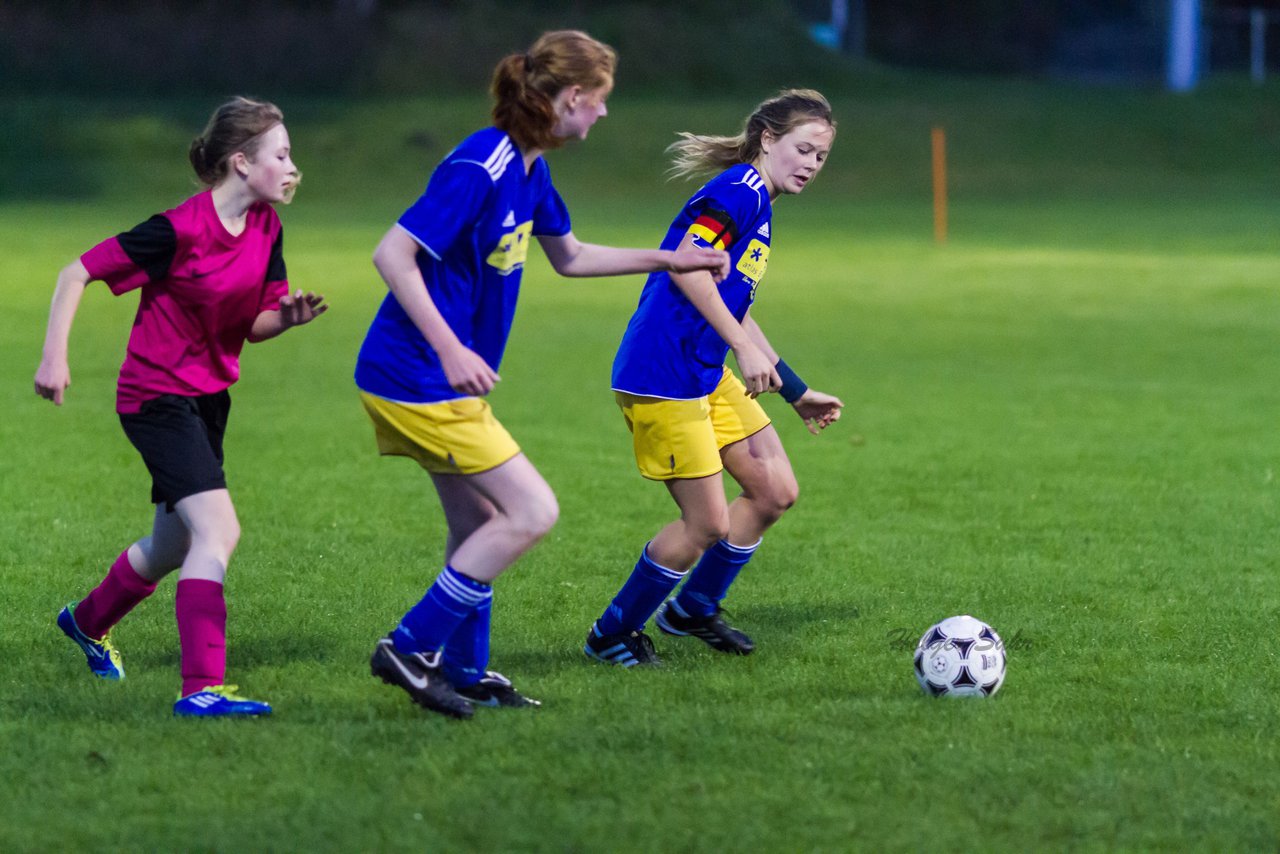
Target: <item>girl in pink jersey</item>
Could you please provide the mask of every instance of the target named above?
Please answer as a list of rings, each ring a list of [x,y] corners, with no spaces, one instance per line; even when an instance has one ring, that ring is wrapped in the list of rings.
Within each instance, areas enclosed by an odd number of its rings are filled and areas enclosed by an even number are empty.
[[[119,376],[116,407],[125,433],[141,455],[152,477],[152,503],[156,504],[152,532],[123,550],[97,588],[59,613],[57,624],[83,650],[94,675],[108,679],[124,678],[120,655],[108,639],[109,630],[154,590],[159,579],[178,568],[175,606],[181,646],[182,689],[173,710],[176,715],[218,716],[270,714],[270,705],[238,696],[234,686],[224,684],[226,607],[223,592],[224,576],[241,531],[224,477],[222,442],[230,406],[229,388],[239,377],[238,359],[245,341],[262,342],[325,312],[324,298],[309,292],[290,295],[282,252],[281,225],[272,205],[290,201],[299,178],[280,110],[272,104],[237,97],[216,109],[203,134],[190,145],[190,160],[205,190],[177,206],[93,247],[61,271],[53,297],[43,356],[35,377],[35,392],[60,406],[71,381],[67,355],[70,328],[87,283],[102,279],[115,295],[140,288],[140,303]]]

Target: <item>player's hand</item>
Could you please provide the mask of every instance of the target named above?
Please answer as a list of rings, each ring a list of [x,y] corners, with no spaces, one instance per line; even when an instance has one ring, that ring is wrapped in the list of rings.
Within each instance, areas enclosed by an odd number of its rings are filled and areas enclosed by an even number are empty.
[[[690,245],[682,245],[672,253],[669,270],[675,273],[686,273],[701,270],[710,272],[714,281],[721,282],[730,272],[730,256],[724,251]]]
[[[308,323],[313,320],[328,309],[323,296],[310,292],[304,293],[300,288],[293,296],[286,295],[281,298],[280,305],[280,313],[282,328],[287,329]]]
[[[68,363],[64,360],[52,360],[46,357],[41,362],[35,375],[34,382],[35,393],[44,398],[53,401],[55,405],[62,405],[66,388],[70,386],[71,380]]]
[[[458,349],[446,354],[440,354],[442,366],[447,380],[454,390],[470,396],[485,396],[501,378],[484,359],[472,350],[464,346],[459,345]]]
[[[773,364],[759,347],[749,342],[734,351],[736,360],[749,396],[754,398],[763,393],[781,389],[781,380]]]
[[[808,388],[801,397],[792,403],[793,408],[805,422],[809,432],[815,435],[840,418],[843,402],[831,395]]]

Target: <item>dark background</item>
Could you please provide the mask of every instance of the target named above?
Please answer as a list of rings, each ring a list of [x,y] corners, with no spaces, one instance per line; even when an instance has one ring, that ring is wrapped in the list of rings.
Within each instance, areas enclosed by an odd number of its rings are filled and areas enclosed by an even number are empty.
[[[1157,85],[1162,81],[1169,3],[1161,0],[850,0],[851,15],[863,36],[838,54],[813,43],[810,30],[831,18],[830,0],[741,0],[728,6],[659,0],[574,0],[557,4],[524,0],[256,0],[103,2],[99,0],[0,1],[0,93],[171,95],[252,91],[345,95],[438,93],[441,87],[484,84],[494,56],[523,47],[548,26],[580,27],[618,48],[625,60],[618,74],[631,91],[667,91],[670,86],[705,95],[729,89],[754,91],[794,79],[826,84],[866,62],[953,72],[1025,76],[1122,85]],[[1280,42],[1280,0],[1258,0],[1254,3],[1204,2],[1202,60],[1209,73],[1242,72],[1248,67],[1248,7],[1267,8],[1269,41]],[[1272,48],[1269,65],[1275,69],[1280,50]]]

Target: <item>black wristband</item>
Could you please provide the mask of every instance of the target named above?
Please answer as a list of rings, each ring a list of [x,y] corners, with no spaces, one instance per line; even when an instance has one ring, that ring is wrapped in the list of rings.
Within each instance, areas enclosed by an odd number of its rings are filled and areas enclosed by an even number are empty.
[[[778,393],[789,403],[793,403],[803,396],[808,389],[807,384],[780,358],[774,366],[782,381],[782,386]]]

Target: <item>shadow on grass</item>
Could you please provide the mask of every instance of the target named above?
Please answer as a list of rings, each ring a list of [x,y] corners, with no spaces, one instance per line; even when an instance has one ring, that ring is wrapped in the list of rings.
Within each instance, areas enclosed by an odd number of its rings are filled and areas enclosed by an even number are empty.
[[[227,642],[238,667],[279,666],[298,663],[333,664],[345,665],[350,656],[345,649],[338,647],[334,642],[333,637],[322,634],[306,634],[295,632],[273,631],[257,628],[252,633],[244,632],[240,637],[230,637]],[[367,666],[367,654],[363,660]]]
[[[753,625],[762,630],[777,634],[795,631],[803,627],[818,623],[825,623],[836,626],[860,619],[862,615],[858,605],[842,602],[825,602],[821,603],[767,603],[751,604],[740,608],[726,609],[725,614],[730,623],[750,633]]]

